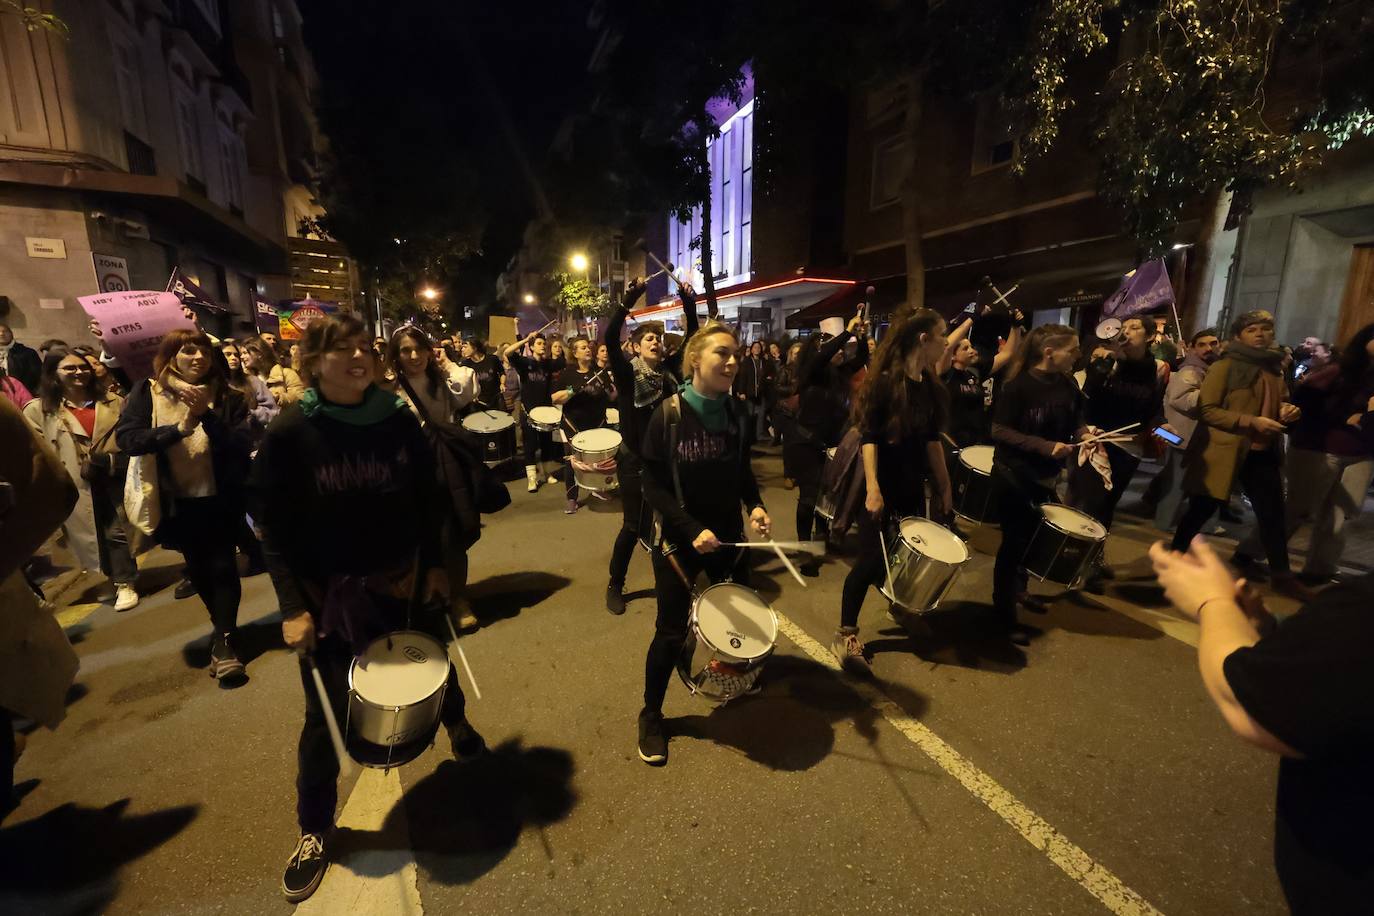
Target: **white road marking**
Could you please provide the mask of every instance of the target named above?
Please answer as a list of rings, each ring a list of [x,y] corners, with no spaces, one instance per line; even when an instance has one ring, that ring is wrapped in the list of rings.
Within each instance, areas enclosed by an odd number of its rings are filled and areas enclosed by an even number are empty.
[[[883,715],[885,719],[992,811],[1014,828],[1025,840],[1118,916],[1157,916],[1158,910],[1106,868],[1027,807],[1002,786],[951,747],[927,727],[906,713],[874,684],[850,680],[851,686]],[[778,613],[779,629],[813,660],[834,670],[840,670],[840,663],[831,652],[784,615]]]
[[[1126,601],[1103,595],[1098,595],[1082,592],[1082,596],[1087,600],[1105,609],[1122,615],[1159,631],[1168,636],[1195,648],[1197,648],[1201,628],[1195,623],[1177,616],[1169,612],[1138,606]]]
[[[371,916],[421,916],[423,910],[418,888],[416,862],[409,843],[402,802],[402,789],[397,770],[363,769],[338,821],[338,826],[369,833],[380,832],[388,816],[396,812],[398,835],[389,839],[400,841],[387,844],[398,848],[361,850],[332,862],[318,890],[296,908],[296,913],[305,916],[318,914],[365,913]]]

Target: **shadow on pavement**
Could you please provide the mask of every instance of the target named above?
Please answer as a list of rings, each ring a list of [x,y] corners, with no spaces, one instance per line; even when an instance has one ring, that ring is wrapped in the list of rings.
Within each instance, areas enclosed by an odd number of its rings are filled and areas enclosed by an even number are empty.
[[[571,583],[567,577],[540,571],[530,571],[497,575],[469,584],[467,594],[475,615],[483,627],[493,622],[516,617],[521,611],[540,604]]]
[[[184,567],[179,563],[173,563],[168,565],[144,568],[140,570],[137,585],[140,595],[149,596],[175,585],[181,580]]]
[[[851,719],[859,732],[872,741],[880,714],[835,671],[806,657],[783,655],[770,658],[761,677],[762,693],[739,699],[700,715],[677,717],[667,721],[671,736],[698,738],[736,749],[751,760],[775,770],[796,771],[810,769],[830,754],[834,745],[834,723]],[[928,705],[924,697],[901,685],[884,683],[881,689],[910,715],[919,716]]]
[[[275,613],[238,626],[238,635],[232,644],[245,666],[269,651],[286,651],[286,646],[282,638],[280,617]],[[183,659],[188,667],[197,669],[209,667],[212,635],[208,633],[188,643],[182,649]]]
[[[567,817],[578,799],[572,783],[575,768],[572,755],[564,749],[540,746],[525,748],[517,737],[498,745],[482,758],[464,763],[448,760],[407,790],[402,801],[408,831],[400,830],[396,820],[403,813],[393,809],[379,832],[340,831],[336,840],[341,854],[379,847],[388,842],[387,837],[408,836],[417,862],[435,882],[452,885],[470,883],[490,871],[510,853],[527,826],[538,830],[547,855],[552,856],[542,829]]]
[[[990,605],[962,600],[945,603],[937,610],[917,615],[899,612],[896,624],[879,631],[884,638],[866,640],[870,653],[897,652],[911,653],[928,662],[1006,674],[1011,674],[1024,668],[1027,662],[1026,654],[1008,640],[1006,630],[994,616]]]
[[[1103,607],[1081,592],[1073,591],[1046,598],[1051,613],[1034,621],[1041,626],[1084,635],[1149,640],[1154,640],[1166,638],[1164,633],[1155,628]],[[1138,604],[1145,603],[1125,597],[1121,591],[1115,593],[1123,599]]]
[[[198,815],[198,806],[181,806],[145,814],[125,814],[130,800],[126,798],[100,809],[68,803],[35,818],[0,829],[0,861],[4,862],[5,878],[0,888],[0,911],[19,913],[96,913],[105,911],[118,889],[117,869],[153,850],[183,830]]]

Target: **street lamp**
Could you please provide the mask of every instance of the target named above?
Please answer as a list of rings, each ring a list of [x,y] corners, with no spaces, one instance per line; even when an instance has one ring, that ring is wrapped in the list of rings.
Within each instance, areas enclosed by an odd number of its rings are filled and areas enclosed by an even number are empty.
[[[585,254],[579,252],[572,255],[570,259],[571,266],[574,271],[584,273],[588,270],[589,264],[588,260]]]
[[[438,298],[440,294],[437,290],[432,287],[425,287],[420,292],[421,296],[428,301],[432,302]]]
[[[531,293],[526,292],[523,296],[523,302],[528,305],[531,305],[535,303],[535,296]]]

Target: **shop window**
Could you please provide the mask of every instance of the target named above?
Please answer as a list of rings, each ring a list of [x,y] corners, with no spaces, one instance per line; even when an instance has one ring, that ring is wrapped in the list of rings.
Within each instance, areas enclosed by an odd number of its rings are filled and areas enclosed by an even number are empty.
[[[876,210],[900,203],[902,187],[910,164],[908,155],[909,145],[902,136],[894,136],[878,142],[873,148],[870,196],[870,210]]]
[[[972,164],[972,175],[1010,165],[1016,156],[1017,139],[1012,131],[1010,121],[996,96],[986,95],[980,98],[976,107]]]

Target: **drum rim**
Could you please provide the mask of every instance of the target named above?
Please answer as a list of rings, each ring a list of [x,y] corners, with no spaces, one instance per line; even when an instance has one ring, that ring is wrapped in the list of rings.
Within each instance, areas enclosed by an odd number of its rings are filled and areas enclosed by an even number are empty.
[[[983,476],[991,476],[996,447],[981,443],[962,447],[957,452],[960,464],[964,467]],[[989,458],[987,470],[976,466],[965,460],[965,454],[972,451],[981,454],[987,453]]]
[[[1109,533],[1108,529],[1099,521],[1081,510],[1063,503],[1053,502],[1046,502],[1041,504],[1040,508],[1042,520],[1049,526],[1065,535],[1082,540],[1101,541],[1105,540]],[[1054,508],[1065,509],[1091,521],[1102,530],[1101,536],[1094,537],[1088,536],[1081,532],[1076,532],[1067,530],[1058,524],[1045,513],[1045,508]]]
[[[718,655],[724,656],[746,663],[753,663],[767,658],[775,651],[780,630],[777,612],[773,608],[757,591],[746,585],[727,581],[712,584],[698,593],[692,603],[689,626],[691,633]],[[731,647],[721,647],[717,645],[700,632],[698,610],[704,597],[711,591],[723,587],[742,588],[752,593],[769,612],[773,629],[773,637],[771,645],[765,653],[747,658],[733,654]]]
[[[369,642],[364,650],[364,654],[375,644],[383,639],[392,638],[402,635],[415,635],[431,642],[437,647],[446,665],[444,679],[436,689],[442,688],[447,681],[449,670],[452,666],[446,646],[443,642],[427,632],[411,629],[390,631]],[[365,696],[359,692],[355,684],[355,675],[361,656],[355,656],[350,663],[348,671],[348,687],[350,695],[366,705],[379,710],[389,710],[414,706],[424,702],[433,696],[433,692],[417,701],[399,706],[382,704]]]
[[[915,549],[915,545],[910,545],[902,531],[902,526],[906,521],[910,520],[932,525],[944,531],[960,546],[963,552],[963,558],[957,561],[944,560],[916,550],[922,557],[947,566],[957,566],[967,562],[971,558],[971,553],[968,543],[951,529],[931,519],[919,516],[905,516],[897,521],[898,541]]]
[[[484,434],[500,433],[514,426],[515,420],[509,412],[493,410],[482,410],[462,418],[461,425],[472,433]],[[492,422],[500,424],[493,428],[480,429],[469,425],[469,420],[474,420],[479,416],[484,417]],[[498,414],[492,417],[491,414]]]
[[[617,430],[606,427],[596,427],[577,432],[569,441],[574,450],[581,453],[597,453],[609,451],[613,452],[618,451],[621,444],[624,440],[623,435]],[[608,433],[613,435],[617,438],[613,447],[608,440],[607,445],[594,448],[584,448],[578,446],[577,441],[580,437],[599,433]]]

